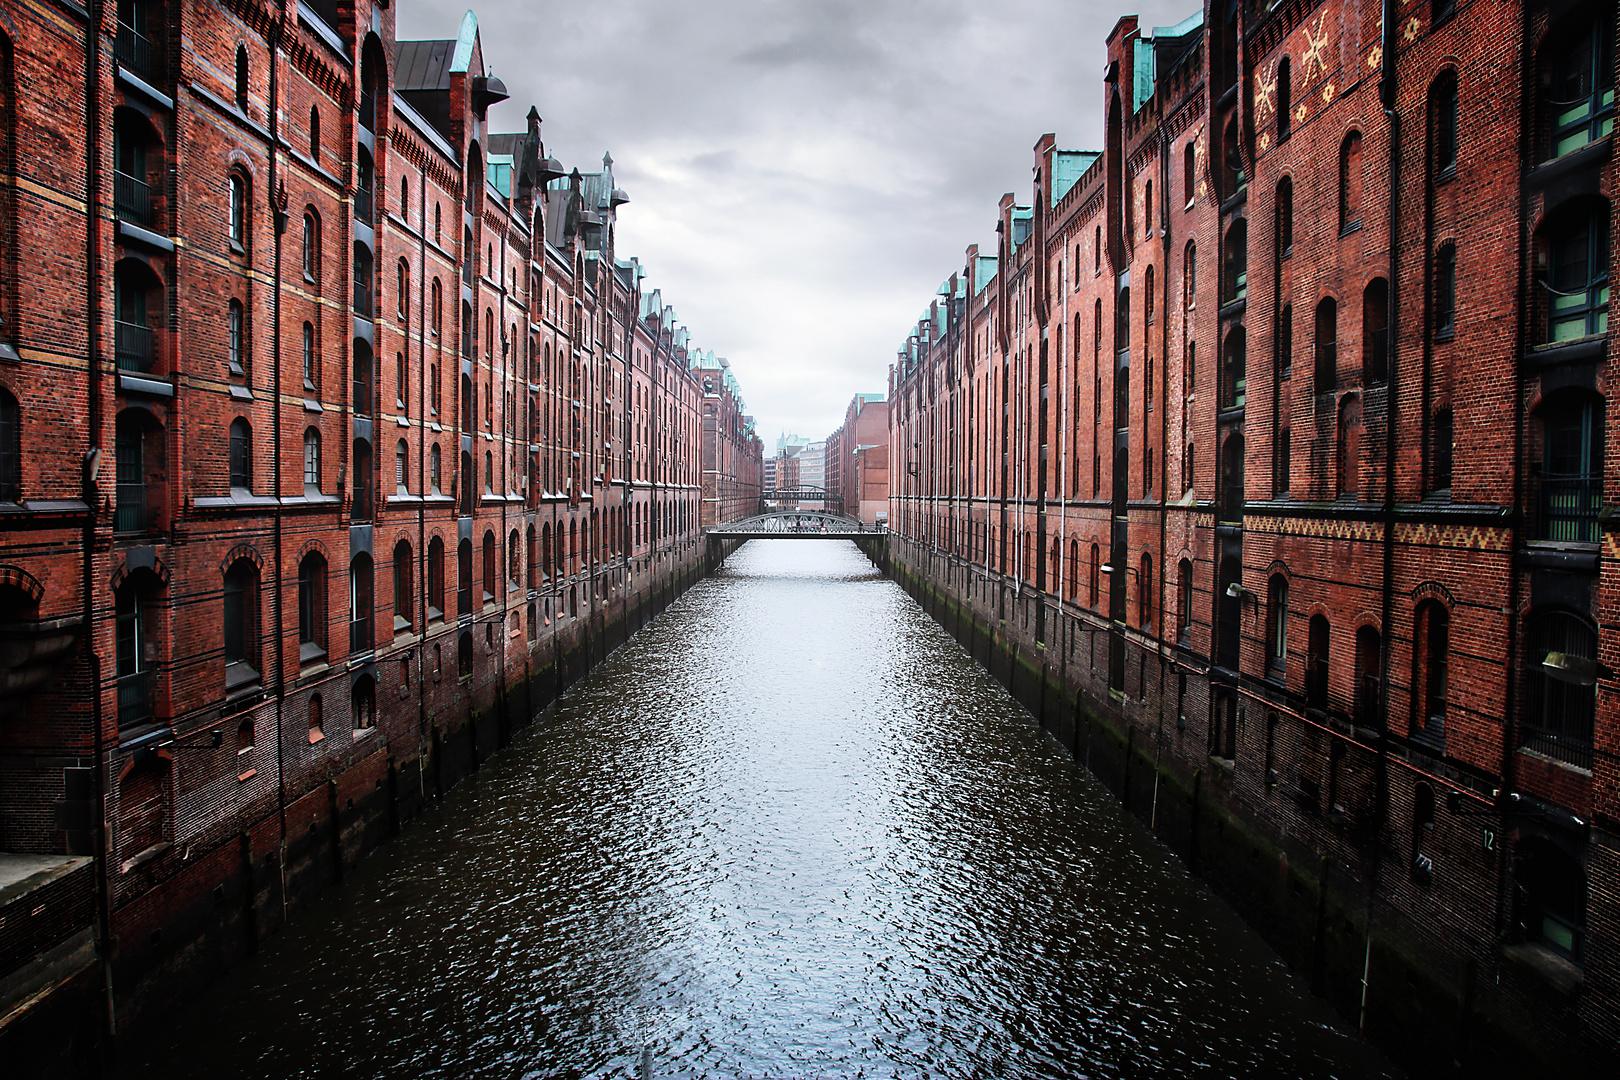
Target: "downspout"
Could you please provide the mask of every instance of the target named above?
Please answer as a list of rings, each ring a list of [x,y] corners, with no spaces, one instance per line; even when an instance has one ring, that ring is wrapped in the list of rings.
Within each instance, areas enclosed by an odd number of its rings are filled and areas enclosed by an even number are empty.
[[[85,48],[86,154],[87,413],[89,445],[82,462],[81,491],[86,506],[81,557],[82,622],[91,695],[91,719],[93,738],[94,870],[96,901],[96,948],[101,964],[104,995],[107,1061],[111,1061],[112,1039],[117,1035],[112,958],[109,834],[106,819],[110,764],[109,751],[103,738],[102,661],[94,642],[93,566],[99,501],[96,479],[103,451],[100,367],[102,318],[101,229],[102,174],[101,97],[101,27],[105,16],[101,0],[89,0]]]
[[[1158,464],[1159,510],[1159,560],[1157,610],[1159,615],[1156,632],[1160,687],[1155,746],[1155,767],[1153,800],[1150,812],[1150,833],[1156,833],[1156,812],[1162,764],[1165,690],[1168,669],[1165,645],[1167,585],[1169,563],[1167,546],[1168,489],[1164,487],[1170,453],[1168,441],[1169,385],[1170,262],[1172,249],[1168,194],[1170,169],[1169,144],[1163,134],[1163,107],[1155,94],[1156,129],[1159,146],[1158,220],[1160,225],[1161,261],[1158,285],[1162,294],[1158,303],[1160,329],[1159,397],[1160,405],[1160,460]],[[1155,209],[1149,206],[1147,213],[1155,213]]]
[[[274,243],[272,305],[272,408],[274,436],[273,489],[279,503],[282,492],[281,337],[282,239],[288,222],[282,193],[279,189],[279,61],[285,14],[285,9],[269,28],[270,64],[269,108],[270,140],[268,152],[269,201],[272,212]],[[283,576],[283,510],[278,504],[273,520],[275,586],[272,591],[276,641],[275,706],[277,765],[277,794],[280,846],[277,859],[284,924],[287,916],[286,876],[287,827],[283,764],[285,681],[282,580]]]
[[[419,488],[422,500],[418,507],[418,558],[421,569],[419,607],[421,629],[417,670],[418,740],[417,758],[418,764],[419,797],[425,800],[425,755],[428,744],[425,678],[425,658],[428,630],[427,602],[429,570],[426,531],[427,500],[430,494],[427,472],[427,449],[425,441],[429,403],[426,375],[428,368],[426,337],[429,313],[426,307],[428,268],[426,257],[426,209],[428,172],[424,167],[418,186],[419,205],[418,226],[418,343],[421,413],[424,444],[418,460]],[[442,350],[442,335],[435,347]],[[441,362],[438,378],[444,378]],[[388,113],[391,126],[391,107]]]
[[[1393,26],[1396,15],[1396,0],[1382,0],[1382,68],[1378,92],[1389,127],[1388,285],[1386,312],[1386,394],[1383,520],[1383,572],[1381,618],[1380,724],[1376,773],[1376,814],[1381,826],[1388,806],[1389,700],[1389,644],[1393,607],[1395,504],[1396,412],[1398,381],[1398,300],[1400,180],[1400,119],[1396,109],[1398,85]],[[1366,1030],[1374,910],[1382,847],[1375,842],[1369,869],[1365,945],[1358,1027],[1363,1034]]]

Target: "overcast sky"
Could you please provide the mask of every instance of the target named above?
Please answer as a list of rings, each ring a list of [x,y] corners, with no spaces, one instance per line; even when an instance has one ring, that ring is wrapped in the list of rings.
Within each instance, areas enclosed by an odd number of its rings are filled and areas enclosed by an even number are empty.
[[[598,169],[605,150],[632,202],[620,208],[616,253],[640,258],[649,271],[644,288],[660,288],[697,345],[728,358],[769,452],[783,431],[820,439],[840,424],[852,394],[886,391],[887,366],[940,283],[961,265],[967,244],[993,247],[996,203],[1004,191],[1029,200],[1034,142],[1049,130],[1062,148],[1089,149],[1101,144],[1103,40],[1123,10],[1139,13],[1143,27],[1172,24],[1198,8],[1198,2],[1157,2],[1126,7],[1072,0],[595,0],[585,3],[503,0],[476,6],[486,63],[513,95],[490,114],[494,130],[519,131],[530,102],[540,107],[547,149],[571,168]],[[465,6],[401,0],[398,32],[401,39],[454,37]]]

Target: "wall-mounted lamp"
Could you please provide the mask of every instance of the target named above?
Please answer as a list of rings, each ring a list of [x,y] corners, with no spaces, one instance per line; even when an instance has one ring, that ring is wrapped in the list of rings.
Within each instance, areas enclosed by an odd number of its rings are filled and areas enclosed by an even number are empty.
[[[1238,599],[1241,601],[1245,598],[1257,602],[1258,598],[1257,594],[1241,585],[1241,583],[1233,582],[1228,585],[1225,594],[1228,597]]]

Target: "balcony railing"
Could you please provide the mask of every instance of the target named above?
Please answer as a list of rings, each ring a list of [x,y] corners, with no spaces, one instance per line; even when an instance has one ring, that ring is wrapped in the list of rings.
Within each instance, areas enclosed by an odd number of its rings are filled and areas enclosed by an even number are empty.
[[[114,191],[116,212],[121,219],[136,225],[149,228],[155,223],[152,205],[151,188],[143,181],[123,172],[114,172]]]
[[[158,75],[157,67],[160,51],[157,44],[128,25],[120,23],[117,30],[116,47],[116,56],[121,66],[146,81],[154,81]]]
[[[1523,747],[1581,768],[1591,769],[1593,761],[1592,739],[1575,737],[1547,728],[1528,723],[1523,726]]]
[[[114,526],[116,532],[127,533],[142,533],[156,528],[158,521],[157,486],[139,482],[119,482],[116,486],[117,501]]]
[[[117,678],[118,721],[120,728],[126,728],[150,720],[153,715],[153,698],[151,672],[141,671]]]
[[[1547,477],[1542,480],[1542,527],[1543,539],[1555,541],[1596,543],[1599,539],[1598,515],[1602,502],[1602,478],[1595,477]]]
[[[153,330],[144,325],[121,321],[115,321],[115,352],[117,368],[121,370],[147,372],[152,368],[155,354]]]

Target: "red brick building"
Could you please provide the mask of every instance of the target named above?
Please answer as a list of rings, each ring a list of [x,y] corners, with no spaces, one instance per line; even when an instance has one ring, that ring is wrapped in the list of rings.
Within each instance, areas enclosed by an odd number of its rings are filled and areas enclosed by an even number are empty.
[[[826,439],[825,489],[840,499],[844,514],[874,525],[880,516],[888,517],[888,405],[881,394],[857,394],[852,398],[842,425]]]
[[[1616,15],[1613,4],[1253,3],[1243,0],[1149,31],[1125,16],[1110,33],[1103,86],[1104,146],[1082,153],[1039,140],[1029,202],[1003,197],[993,250],[973,248],[907,341],[890,377],[895,572],[1167,841],[1247,915],[1352,1020],[1414,1064],[1503,1072],[1542,1061],[1587,1068],[1620,1055],[1620,649],[1606,631],[1620,614],[1611,508],[1620,498],[1620,471],[1606,451]]]
[[[12,1062],[46,1047],[88,1061],[108,1020],[129,1032],[173,994],[226,965],[538,712],[551,697],[703,571],[700,523],[734,514],[736,498],[708,495],[702,435],[721,395],[694,366],[685,331],[614,243],[621,191],[606,156],[599,171],[568,170],[546,154],[535,109],[523,120],[485,67],[473,14],[446,40],[396,42],[388,3],[129,0],[84,8],[73,0],[3,0],[0,5],[0,853],[0,1037]],[[760,451],[728,413],[723,474],[734,487],[758,486]]]

